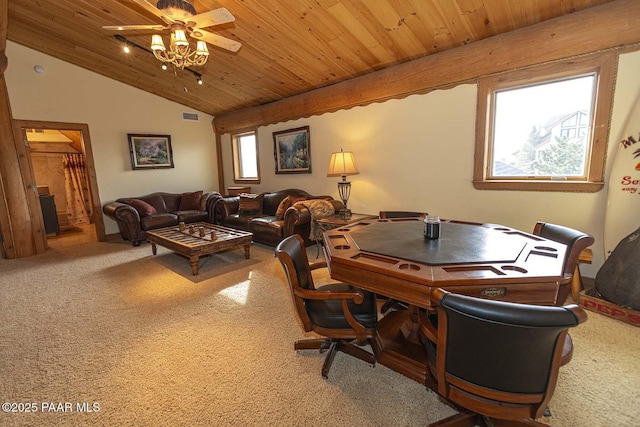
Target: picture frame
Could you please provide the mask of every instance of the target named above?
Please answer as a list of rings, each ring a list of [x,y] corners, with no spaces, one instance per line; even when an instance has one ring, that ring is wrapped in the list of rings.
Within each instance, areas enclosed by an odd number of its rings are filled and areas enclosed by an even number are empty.
[[[163,169],[174,168],[173,155],[170,135],[131,134],[128,134],[129,148],[131,158],[132,170],[147,169]]]
[[[311,173],[310,129],[308,125],[283,131],[273,132],[274,146],[275,170],[275,174],[290,174]]]

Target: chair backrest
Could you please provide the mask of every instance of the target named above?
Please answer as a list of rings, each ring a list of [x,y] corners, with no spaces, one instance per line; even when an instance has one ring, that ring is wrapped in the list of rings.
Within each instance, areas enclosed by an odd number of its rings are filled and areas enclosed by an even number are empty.
[[[421,212],[405,211],[379,211],[379,218],[383,219],[404,218],[409,218],[424,217],[428,214]]]
[[[438,305],[438,316],[436,354],[436,377],[439,393],[448,399],[474,412],[493,417],[505,419],[517,419],[538,418],[543,412],[554,391],[567,329],[573,327],[586,320],[586,313],[576,305],[562,307],[529,305],[482,299],[451,293],[438,289],[432,294],[432,301]]]
[[[296,310],[303,324],[305,331],[312,331],[312,323],[305,309],[304,300],[296,295],[294,291],[296,288],[311,289],[315,289],[306,251],[302,238],[296,234],[283,239],[278,245],[275,250],[275,255],[280,261],[286,273]]]
[[[573,275],[578,262],[578,259],[582,251],[594,243],[594,239],[592,236],[577,230],[567,227],[550,223],[538,222],[534,228],[533,234],[567,245],[567,250],[563,264],[563,273],[566,278]]]

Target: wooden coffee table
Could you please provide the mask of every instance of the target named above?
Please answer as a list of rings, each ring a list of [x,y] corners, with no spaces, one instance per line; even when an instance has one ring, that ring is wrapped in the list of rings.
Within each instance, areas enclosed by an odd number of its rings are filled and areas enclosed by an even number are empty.
[[[212,254],[233,249],[244,248],[245,259],[250,259],[250,247],[252,243],[253,233],[203,222],[198,223],[186,224],[184,230],[180,230],[180,226],[174,226],[152,230],[146,232],[147,238],[151,244],[153,255],[157,254],[157,245],[167,248],[189,259],[193,275],[199,275],[198,263],[201,256]],[[204,236],[199,235],[202,228]],[[216,234],[212,239],[212,232]]]

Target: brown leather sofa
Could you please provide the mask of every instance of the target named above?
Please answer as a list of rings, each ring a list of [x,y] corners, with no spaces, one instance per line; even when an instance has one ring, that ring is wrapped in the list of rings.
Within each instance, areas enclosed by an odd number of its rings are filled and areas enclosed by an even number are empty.
[[[213,222],[213,210],[216,201],[222,197],[218,192],[203,193],[199,191],[190,193],[174,193],[156,192],[143,196],[118,199],[103,206],[103,212],[117,223],[122,238],[129,241],[136,247],[146,239],[146,231],[159,228],[177,225],[181,222],[189,223],[200,222]]]
[[[260,212],[249,214],[239,214],[240,196],[226,197],[217,200],[214,207],[214,223],[233,228],[253,232],[253,241],[272,246],[276,246],[284,238],[298,233],[304,240],[306,246],[315,243],[309,238],[311,222],[311,214],[305,206],[298,204],[291,206],[286,210],[282,219],[275,218],[279,204],[285,197],[290,196],[294,199],[323,199],[329,201],[334,207],[334,213],[338,213],[343,206],[342,202],[334,199],[330,196],[313,196],[305,191],[298,189],[287,189],[282,191],[261,193],[262,201],[262,208]]]

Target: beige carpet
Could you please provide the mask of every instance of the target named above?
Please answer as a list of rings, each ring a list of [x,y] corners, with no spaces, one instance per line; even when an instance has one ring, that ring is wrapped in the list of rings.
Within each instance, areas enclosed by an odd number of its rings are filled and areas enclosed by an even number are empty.
[[[314,351],[294,352],[292,343],[304,335],[294,315],[285,276],[270,247],[254,245],[250,261],[238,250],[202,260],[200,276],[193,277],[188,261],[162,248],[153,257],[148,243],[136,248],[126,243],[97,243],[55,248],[42,255],[19,260],[0,260],[0,401],[35,404],[36,413],[0,413],[0,425],[213,426],[423,426],[455,412],[424,387],[380,365],[373,366],[339,353],[327,381],[319,375],[323,356]],[[562,369],[557,389],[550,406],[553,416],[546,421],[557,427],[639,426],[640,414],[640,329],[590,312],[588,321],[571,332],[576,346],[573,361]],[[77,405],[85,403],[95,412],[79,413]],[[42,413],[43,408],[61,411]]]

